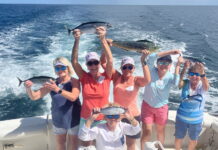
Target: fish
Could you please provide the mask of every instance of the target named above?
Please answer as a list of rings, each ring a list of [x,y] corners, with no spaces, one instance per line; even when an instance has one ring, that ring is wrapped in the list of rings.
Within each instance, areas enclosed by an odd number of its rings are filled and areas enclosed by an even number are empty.
[[[19,81],[19,85],[18,85],[19,87],[22,83],[27,81],[28,80],[29,80],[36,84],[42,84],[46,82],[49,82],[51,80],[56,81],[56,79],[52,77],[46,76],[35,76],[28,79],[24,80],[21,80],[18,76],[17,78]]]
[[[153,52],[157,50],[158,49],[159,49],[158,45],[157,47],[156,44],[151,41],[147,40],[129,41],[119,41],[113,40],[112,42],[112,46],[116,47],[129,51],[134,51],[140,53],[141,53],[142,50],[146,49],[150,51],[151,52]]]
[[[199,62],[200,63],[205,64],[200,58],[191,56],[183,56],[184,60],[188,60],[193,63]]]
[[[111,107],[106,107],[101,109],[100,112],[101,113],[105,115],[113,115],[122,114],[126,112],[127,110],[125,108],[116,106],[109,106]]]
[[[83,23],[76,27],[72,29],[70,29],[66,26],[64,27],[68,30],[68,34],[69,34],[75,30],[75,29],[79,29],[82,33],[93,34],[97,33],[96,32],[96,28],[100,26],[104,26],[106,29],[112,27],[112,25],[110,23],[106,22],[96,21],[92,21],[94,22],[89,22]]]

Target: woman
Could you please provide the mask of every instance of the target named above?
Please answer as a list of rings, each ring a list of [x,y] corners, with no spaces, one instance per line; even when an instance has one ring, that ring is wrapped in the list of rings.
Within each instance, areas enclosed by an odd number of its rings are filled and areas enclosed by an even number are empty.
[[[100,66],[100,58],[97,53],[93,52],[89,52],[86,56],[86,64],[88,71],[89,72],[84,71],[78,61],[78,54],[79,42],[81,33],[79,29],[74,30],[73,34],[75,39],[74,44],[72,51],[72,63],[76,73],[79,78],[82,85],[82,89],[83,103],[81,113],[80,128],[84,124],[91,114],[93,108],[100,108],[104,106],[108,103],[110,84],[112,72],[112,55],[109,47],[105,37],[106,33],[106,29],[103,27],[99,27],[95,29],[97,33],[101,42],[105,55],[108,61],[107,62],[106,67],[103,73],[99,72]],[[100,115],[96,120],[95,123],[100,123],[103,118],[104,117]],[[82,142],[81,145],[83,146],[87,146],[91,145],[91,142]]]
[[[139,123],[128,112],[124,113],[126,114],[116,114],[116,113],[112,115],[104,115],[104,119],[106,120],[106,123],[102,124],[98,124],[98,125],[92,128],[91,127],[93,121],[97,118],[99,114],[97,113],[92,114],[89,118],[86,123],[81,129],[79,133],[79,138],[83,140],[84,141],[92,140],[96,139],[96,149],[99,150],[124,150],[125,142],[124,134],[125,135],[134,135],[140,132],[141,129]],[[127,118],[125,119],[129,120],[130,124],[125,123],[121,122],[122,117],[123,118]],[[113,103],[106,108],[108,108],[113,107]]]
[[[54,69],[57,76],[56,82],[51,80],[50,82],[46,82],[43,87],[36,91],[31,90],[31,85],[35,84],[28,80],[25,83],[26,90],[29,97],[33,100],[38,100],[43,97],[47,94],[50,93],[52,100],[52,105],[51,110],[52,116],[53,128],[56,139],[56,145],[57,143],[56,150],[66,150],[66,143],[67,143],[68,150],[77,150],[78,144],[78,133],[80,117],[81,104],[78,97],[80,92],[79,80],[75,79],[70,76],[74,73],[72,67],[70,63],[66,58],[62,57],[57,57],[53,62]],[[66,141],[68,134],[68,143]]]
[[[144,143],[148,141],[150,139],[152,130],[153,122],[156,126],[157,136],[157,138],[163,145],[164,141],[165,135],[164,136],[165,130],[165,126],[167,122],[168,116],[168,101],[170,88],[174,86],[178,86],[179,80],[179,73],[180,65],[183,61],[182,57],[179,57],[175,70],[175,73],[173,74],[169,72],[170,69],[172,64],[172,60],[170,55],[176,54],[180,54],[180,50],[169,50],[171,51],[167,51],[156,53],[149,55],[148,59],[148,63],[151,75],[151,81],[146,87],[145,85],[144,94],[144,99],[142,105],[141,111],[142,129],[143,135],[142,133],[141,140],[141,149],[143,150],[144,148]],[[157,58],[157,69],[154,65],[154,61],[155,63]]]
[[[112,79],[113,77],[114,92],[113,90],[114,96],[114,102],[118,104],[123,107],[128,108],[129,111],[132,116],[138,121],[140,121],[140,112],[138,109],[137,104],[138,94],[140,87],[143,87],[149,83],[151,78],[150,75],[149,69],[145,60],[145,59],[149,54],[150,52],[146,50],[142,50],[141,62],[142,68],[144,75],[145,76],[133,76],[134,71],[135,69],[135,65],[134,60],[130,57],[124,57],[121,62],[121,73],[113,68],[113,74]],[[140,132],[135,135],[127,136],[126,135],[127,142],[126,142],[128,150],[135,150],[135,145],[136,139],[140,138],[141,133]],[[106,61],[102,56],[102,67]],[[123,119],[122,121],[128,123],[130,123],[127,119]]]
[[[188,150],[194,150],[197,144],[197,141],[200,133],[202,129],[203,116],[203,112],[205,103],[205,93],[208,91],[209,87],[209,83],[205,74],[204,67],[202,63],[196,63],[192,66],[189,69],[190,63],[191,62],[187,61],[186,61],[182,72],[180,77],[179,88],[182,88],[182,96],[181,94],[182,101],[177,111],[176,121],[175,128],[175,148],[176,150],[180,150],[181,148],[182,142],[184,138],[188,131],[189,139],[189,141]],[[188,76],[189,74],[188,79],[184,80],[183,79],[185,72],[189,67]]]

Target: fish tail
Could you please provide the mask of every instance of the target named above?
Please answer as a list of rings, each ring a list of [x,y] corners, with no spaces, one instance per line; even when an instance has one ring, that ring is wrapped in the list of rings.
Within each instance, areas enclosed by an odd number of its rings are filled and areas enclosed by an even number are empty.
[[[68,30],[68,35],[70,35],[71,31],[70,29],[66,29]]]
[[[17,86],[20,86],[23,81],[18,77],[17,78],[19,81],[19,85]]]
[[[68,28],[66,24],[65,26],[64,26],[66,30],[67,28],[68,34],[69,36],[71,32],[71,29]]]

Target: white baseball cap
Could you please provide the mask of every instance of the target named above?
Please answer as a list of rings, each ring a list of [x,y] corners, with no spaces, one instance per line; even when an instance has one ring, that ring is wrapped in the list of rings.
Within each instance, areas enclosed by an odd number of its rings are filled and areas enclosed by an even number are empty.
[[[57,61],[54,66],[60,66],[58,65],[63,66],[68,66],[63,63],[59,61]]]
[[[130,57],[127,56],[123,58],[121,64],[121,66],[123,66],[127,64],[130,64],[134,66],[135,64],[134,60]]]
[[[95,52],[90,52],[86,55],[85,59],[86,57],[86,63],[93,59],[96,60],[100,61],[100,59],[99,55]]]

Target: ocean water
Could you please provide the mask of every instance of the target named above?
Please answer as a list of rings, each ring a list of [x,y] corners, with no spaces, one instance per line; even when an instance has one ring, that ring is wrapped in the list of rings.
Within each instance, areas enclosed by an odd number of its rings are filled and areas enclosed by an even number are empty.
[[[68,35],[66,30],[63,26],[68,25],[71,29],[84,22],[91,21],[105,21],[111,23],[113,27],[108,30],[108,37],[117,40],[136,40],[149,39],[161,46],[161,51],[172,49],[179,49],[186,55],[198,57],[204,61],[206,65],[206,74],[210,82],[210,89],[206,97],[206,103],[205,110],[212,114],[218,115],[218,66],[217,62],[218,58],[218,6],[206,6],[111,6],[77,5],[0,5],[0,87],[0,120],[2,120],[41,115],[50,113],[50,104],[51,100],[49,95],[38,101],[32,101],[27,97],[23,84],[19,88],[17,78],[26,79],[34,76],[45,75],[55,77],[54,71],[52,67],[52,60],[59,56],[64,56],[70,59],[74,39]],[[85,69],[84,57],[88,51],[97,51],[100,55],[100,47],[96,35],[84,34],[81,38],[79,53],[79,60]],[[123,56],[130,56],[134,58],[136,62],[136,68],[135,75],[142,75],[142,71],[139,63],[140,54],[133,52],[129,52],[113,47],[112,50],[115,68],[119,70],[120,61]],[[170,95],[170,109],[176,109],[179,104],[179,95],[180,91],[177,89],[173,89]],[[139,97],[139,105],[142,98],[143,89],[141,89]],[[112,101],[114,95],[110,94],[110,100]],[[174,61],[178,56],[174,56]]]

